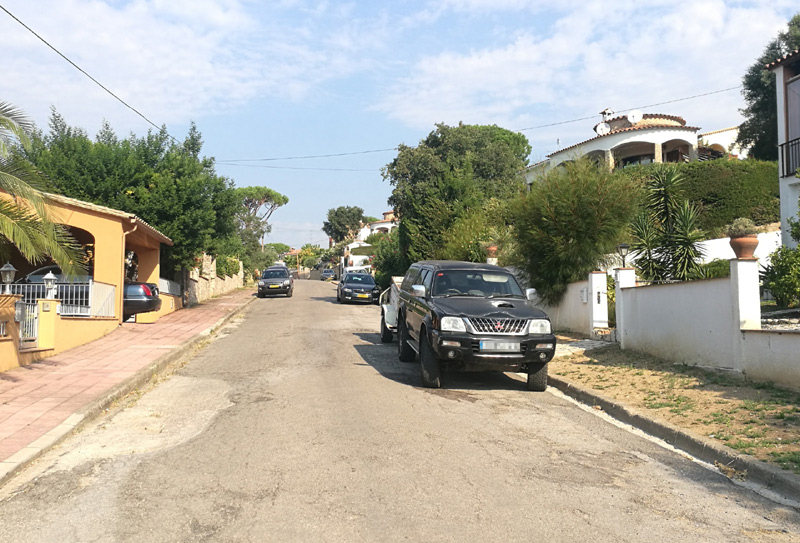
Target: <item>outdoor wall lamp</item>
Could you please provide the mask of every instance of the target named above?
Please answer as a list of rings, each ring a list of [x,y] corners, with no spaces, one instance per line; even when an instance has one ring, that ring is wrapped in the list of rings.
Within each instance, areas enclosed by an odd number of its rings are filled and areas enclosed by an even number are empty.
[[[617,246],[617,253],[621,256],[622,260],[622,267],[625,268],[626,266],[626,258],[629,253],[630,245],[624,243]]]
[[[4,294],[10,294],[10,285],[14,280],[15,275],[18,270],[8,261],[4,266],[0,267],[0,278],[5,285],[4,290]]]
[[[56,295],[55,288],[57,277],[50,270],[43,278],[44,286],[45,284],[46,295],[48,299],[54,299]]]

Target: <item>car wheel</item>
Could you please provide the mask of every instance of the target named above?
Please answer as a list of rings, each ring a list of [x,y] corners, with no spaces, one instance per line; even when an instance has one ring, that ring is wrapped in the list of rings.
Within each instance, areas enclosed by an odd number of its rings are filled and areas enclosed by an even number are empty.
[[[287,297],[292,297],[293,293],[293,289],[290,289],[287,293]]]
[[[430,388],[441,388],[441,365],[435,354],[425,331],[420,332],[420,357],[421,377],[423,386]]]
[[[529,366],[527,378],[527,388],[531,391],[545,391],[547,387],[548,365],[547,363],[540,363]]]
[[[398,356],[401,362],[414,362],[416,354],[413,349],[409,344],[409,336],[405,326],[404,320],[402,316],[398,316]]]
[[[384,313],[382,312],[381,316],[380,331],[380,338],[383,343],[390,343],[393,338],[393,332],[386,326]]]

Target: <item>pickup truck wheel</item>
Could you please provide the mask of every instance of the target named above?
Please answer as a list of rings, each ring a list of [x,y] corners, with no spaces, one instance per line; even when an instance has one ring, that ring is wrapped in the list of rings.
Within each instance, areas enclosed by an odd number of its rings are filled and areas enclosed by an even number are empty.
[[[531,365],[528,370],[527,385],[528,390],[533,391],[545,391],[547,387],[548,363],[544,363],[540,364]]]
[[[398,315],[398,356],[401,362],[414,362],[416,353],[409,344],[409,336],[404,324],[402,316]]]
[[[384,313],[382,312],[381,316],[380,331],[380,338],[383,343],[390,343],[393,338],[393,334],[391,330],[386,326]]]
[[[424,387],[433,388],[441,388],[441,370],[440,363],[433,350],[427,337],[427,333],[423,330],[420,335],[420,362],[422,383]]]

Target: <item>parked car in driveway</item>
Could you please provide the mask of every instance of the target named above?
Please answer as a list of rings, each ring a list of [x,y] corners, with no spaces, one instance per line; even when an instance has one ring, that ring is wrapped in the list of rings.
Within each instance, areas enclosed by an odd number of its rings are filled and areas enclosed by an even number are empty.
[[[329,280],[333,280],[335,277],[335,273],[333,269],[327,268],[329,269],[323,269],[321,272],[320,276],[320,280],[324,281]]]
[[[364,273],[346,273],[341,279],[337,288],[337,301],[341,303],[350,302],[354,302],[377,303],[380,295],[381,291],[370,274]]]
[[[442,367],[472,371],[526,372],[529,390],[540,391],[546,390],[548,362],[554,357],[556,342],[548,316],[530,302],[536,292],[532,289],[523,291],[512,274],[503,268],[488,264],[451,261],[424,261],[412,264],[399,286],[392,284],[392,296],[383,295],[381,330],[381,338],[385,343],[392,340],[391,325],[396,323],[399,359],[410,363],[419,356],[422,384],[429,387],[441,387]]]
[[[284,294],[288,297],[292,297],[294,281],[291,275],[289,269],[284,266],[272,266],[263,271],[261,278],[258,283],[258,289],[257,294],[259,298],[268,295]]]
[[[157,311],[161,308],[162,302],[159,296],[159,292],[158,285],[151,283],[126,281],[124,288],[123,309],[123,320],[127,320],[131,316],[135,314]]]

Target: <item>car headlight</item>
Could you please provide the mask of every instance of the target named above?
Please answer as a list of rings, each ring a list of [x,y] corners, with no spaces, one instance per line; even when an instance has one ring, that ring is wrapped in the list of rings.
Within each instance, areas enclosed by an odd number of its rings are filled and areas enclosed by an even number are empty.
[[[531,334],[551,334],[551,324],[549,320],[545,319],[532,319],[529,324],[528,333]]]
[[[258,286],[265,286],[266,282],[262,280],[261,279],[258,283]]]
[[[446,316],[441,319],[441,331],[458,332],[466,332],[466,327],[464,322],[462,318],[458,317],[450,316]]]
[[[343,291],[346,293],[352,293],[352,289],[348,288],[344,288]]]
[[[290,283],[292,283],[288,280],[283,282],[283,286],[286,287],[290,286]]]

